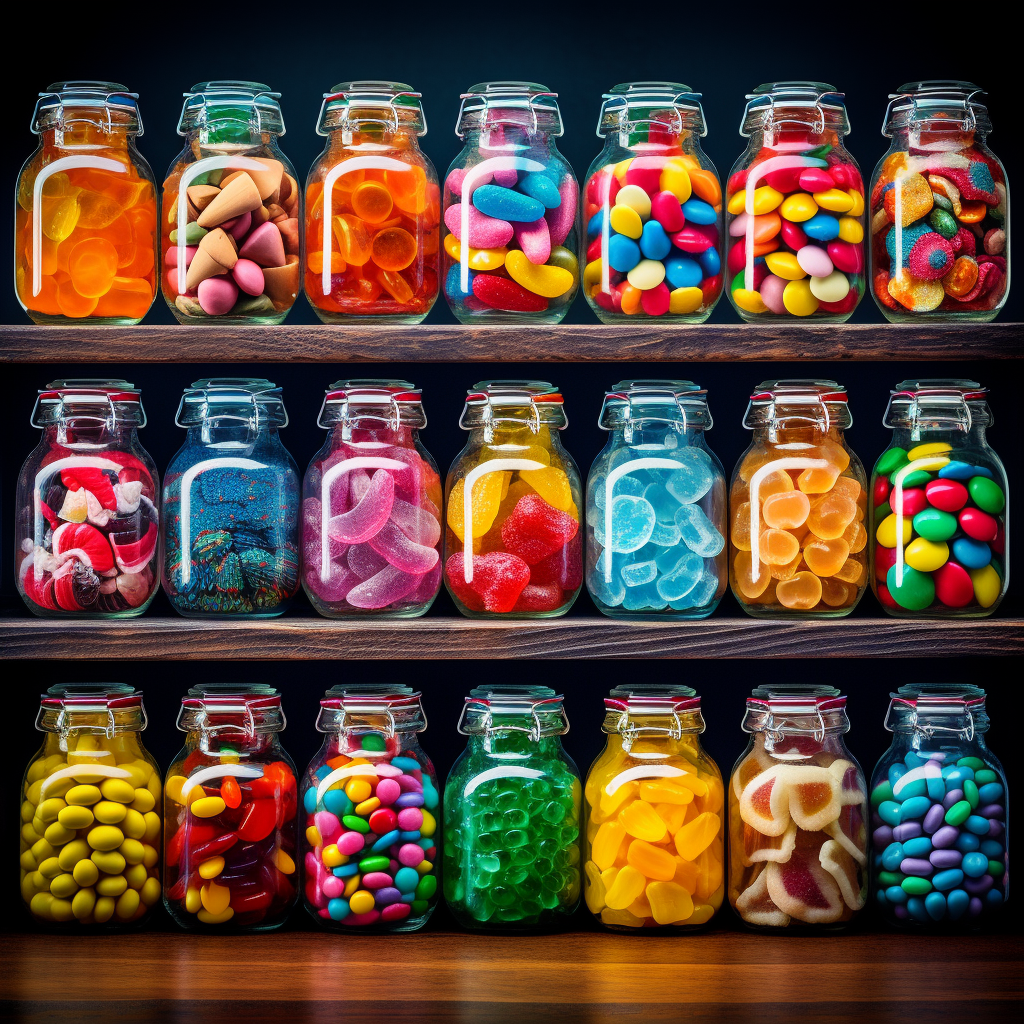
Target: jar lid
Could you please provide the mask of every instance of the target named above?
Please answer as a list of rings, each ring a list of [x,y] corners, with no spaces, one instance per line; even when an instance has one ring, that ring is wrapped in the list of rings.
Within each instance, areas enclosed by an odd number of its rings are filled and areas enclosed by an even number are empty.
[[[563,397],[556,387],[548,382],[524,380],[489,380],[479,382],[469,389],[459,424],[462,429],[470,429],[499,421],[526,423],[522,418],[503,414],[515,409],[529,409],[534,429],[538,429],[541,424],[561,430],[569,425],[563,407]]]
[[[67,718],[67,714],[100,714],[108,716],[105,730],[111,734],[119,727],[125,729],[124,718],[119,723],[114,714],[124,714],[137,719],[133,724],[140,730],[146,728],[147,722],[143,704],[143,694],[130,685],[117,683],[55,683],[42,695],[36,721],[36,730],[57,733],[74,726]]]
[[[914,124],[929,122],[929,130],[938,130],[943,122],[947,122],[950,131],[969,132],[976,129],[986,132],[993,130],[987,106],[977,98],[988,94],[974,83],[955,80],[923,80],[904,84],[890,96],[881,134],[890,138],[894,132]]]
[[[556,138],[562,136],[563,130],[557,94],[541,84],[518,81],[494,81],[475,85],[460,96],[461,102],[456,129],[457,136],[462,139],[467,131],[482,130],[505,124],[523,127],[533,132],[541,131]]]
[[[177,129],[178,134],[184,136],[199,129],[214,130],[224,135],[219,141],[230,142],[232,129],[236,130],[246,137],[252,132],[273,134],[279,136],[286,134],[280,102],[281,93],[273,91],[267,84],[245,81],[221,80],[196,83],[184,96],[184,102]]]
[[[542,736],[563,735],[568,732],[569,724],[565,714],[562,696],[549,687],[514,684],[497,684],[473,688],[467,696],[457,730],[464,735],[484,733],[496,730],[526,732],[535,740]],[[527,727],[507,723],[507,718],[531,717],[532,723]],[[494,722],[495,716],[501,718],[501,722]]]
[[[925,418],[933,428],[959,428],[969,431],[974,422],[989,427],[995,421],[986,399],[989,390],[977,382],[964,379],[911,379],[899,383],[891,390],[889,402],[883,418],[883,425],[891,429],[910,425]]]
[[[283,710],[281,696],[276,688],[265,684],[247,683],[206,683],[191,688],[183,699],[177,722],[178,729],[185,732],[204,727],[217,732],[222,726],[206,724],[211,716],[216,720],[223,720],[223,728],[237,731],[239,727],[238,718],[246,734],[281,732],[287,726]]]
[[[703,138],[707,132],[701,101],[702,94],[681,83],[652,81],[623,83],[615,86],[604,94],[596,133],[601,139],[613,132],[617,133],[628,132],[633,125],[644,124],[661,126],[668,132],[679,133],[685,129],[697,130]]]
[[[394,133],[400,130],[422,137],[428,132],[421,94],[408,84],[388,81],[361,80],[337,83],[324,95],[317,125],[317,133],[324,136],[337,129],[348,130],[358,129],[368,124],[379,124],[387,131]]]
[[[613,710],[645,715],[674,714],[681,712],[700,711],[700,699],[695,690],[688,686],[652,683],[638,683],[613,687],[604,701],[605,706]]]
[[[197,381],[185,389],[174,422],[181,427],[191,427],[212,419],[233,419],[242,422],[255,422],[256,430],[263,426],[284,427],[288,426],[288,418],[283,401],[281,388],[268,380],[259,378],[210,378]]]
[[[846,712],[846,697],[835,687],[795,683],[791,684],[770,684],[755,688],[746,702],[746,710],[740,727],[746,733],[766,733],[775,737],[796,734],[814,734],[820,742],[828,732],[846,732],[850,728]]]
[[[932,732],[952,731],[958,733],[969,732],[967,739],[973,739],[973,732],[986,732],[990,723],[986,710],[986,690],[973,684],[943,683],[920,683],[901,686],[896,693],[890,693],[891,700],[884,724],[885,729],[891,732],[910,729]],[[960,719],[954,724],[951,719]]]
[[[330,428],[336,424],[369,419],[390,422],[396,430],[400,424],[422,430],[427,424],[420,389],[408,381],[393,379],[351,379],[335,381],[327,390],[317,423],[321,428]]]
[[[355,726],[367,731],[375,728],[370,722],[357,720],[362,716],[371,717],[383,717],[387,722],[386,732],[391,736],[397,731],[425,731],[427,723],[422,704],[422,692],[406,685],[383,683],[338,684],[325,692],[316,724],[317,732],[332,732]],[[349,716],[354,716],[356,721],[348,721]]]
[[[847,430],[852,424],[852,416],[848,407],[848,396],[845,388],[837,382],[830,380],[796,379],[762,381],[751,395],[743,422],[745,429],[753,429],[775,416],[775,409],[778,404],[787,410],[786,419],[805,419],[809,422],[820,425],[826,431],[832,426]],[[793,407],[808,407],[807,416],[793,415]]]
[[[755,131],[766,131],[775,126],[809,127],[817,134],[829,128],[848,135],[850,127],[843,94],[827,83],[804,81],[783,81],[763,84],[746,96],[747,101],[740,127],[740,136],[747,137]]]
[[[147,421],[141,401],[141,391],[129,382],[120,379],[82,378],[78,379],[61,379],[49,382],[44,389],[39,390],[31,418],[32,425],[39,428],[71,420],[92,420],[105,423],[112,431],[117,425],[145,426]]]
[[[115,128],[127,130],[130,134],[142,136],[143,129],[138,103],[138,94],[129,92],[126,86],[119,83],[85,80],[55,82],[39,93],[30,126],[34,135],[53,129],[64,130],[76,124],[86,124],[111,131]]]
[[[713,422],[707,404],[707,391],[691,381],[650,379],[632,379],[618,382],[606,393],[599,416],[599,428],[606,430],[619,428],[627,421],[681,422],[684,427],[712,428]]]

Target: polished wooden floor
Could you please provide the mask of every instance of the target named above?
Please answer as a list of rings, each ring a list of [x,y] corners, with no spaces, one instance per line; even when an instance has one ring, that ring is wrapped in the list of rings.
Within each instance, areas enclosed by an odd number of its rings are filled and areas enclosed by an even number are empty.
[[[252,937],[145,933],[131,936],[57,937],[36,934],[0,936],[0,1020],[45,1024],[236,1021],[240,1024],[325,1021],[378,1023],[423,1021],[524,1022],[592,1022],[651,1021],[863,1024],[870,1022],[1020,1021],[1024,982],[1021,961],[1024,943],[1019,935],[952,937],[880,934],[817,937],[765,936],[722,930],[691,937],[622,936],[588,932],[539,937],[480,936],[440,931],[408,936],[335,936],[299,931]]]

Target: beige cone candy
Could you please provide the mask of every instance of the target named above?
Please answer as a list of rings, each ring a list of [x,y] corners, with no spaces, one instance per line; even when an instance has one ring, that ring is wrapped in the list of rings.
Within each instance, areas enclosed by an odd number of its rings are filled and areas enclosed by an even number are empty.
[[[254,230],[270,219],[267,209],[263,205],[253,211],[250,231]]]
[[[195,207],[197,211],[201,211],[205,209],[221,191],[218,187],[205,184],[200,185],[194,185],[187,188],[187,195],[191,206]]]
[[[299,286],[299,257],[295,255],[289,255],[285,266],[273,268],[263,268],[264,280],[264,293],[269,296],[277,308],[285,308],[291,305],[297,297]]]
[[[272,194],[280,189],[284,172],[283,164],[277,159],[256,157],[255,161],[265,166],[266,170],[262,171],[249,170],[248,172],[256,184],[262,200],[267,200]]]
[[[186,291],[194,291],[201,282],[211,277],[227,273],[227,268],[222,265],[207,251],[200,247],[196,252],[187,270],[186,281]]]
[[[257,188],[251,177],[246,172],[239,172],[220,192],[199,216],[198,221],[201,227],[211,228],[253,210],[263,204]]]
[[[231,270],[237,261],[237,244],[232,236],[221,228],[216,228],[205,235],[199,242],[199,247],[211,256],[227,270]]]

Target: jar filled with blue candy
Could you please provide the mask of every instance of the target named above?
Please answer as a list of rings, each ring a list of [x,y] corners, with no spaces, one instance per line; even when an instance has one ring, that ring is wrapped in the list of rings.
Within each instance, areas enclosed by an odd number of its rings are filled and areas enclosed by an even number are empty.
[[[524,82],[491,82],[474,86],[463,96],[456,132],[465,145],[448,171],[443,190],[442,271],[445,295],[455,316],[463,323],[558,323],[563,319],[578,289],[578,185],[571,167],[558,150],[556,141],[563,132],[557,95],[542,85]]]
[[[592,466],[587,485],[587,539],[586,584],[595,603],[604,614],[618,618],[690,619],[711,615],[725,591],[729,575],[725,541],[727,510],[725,474],[720,462],[707,446],[703,433],[712,426],[706,391],[690,381],[656,380],[629,380],[618,383],[606,395],[599,423],[609,434],[607,443]]]
[[[700,323],[706,320],[721,295],[722,190],[716,168],[701,148],[700,139],[707,133],[700,96],[687,85],[668,82],[637,82],[618,85],[604,96],[596,135],[605,143],[589,170],[584,191],[583,210],[587,243],[584,277],[585,297],[601,322],[614,323],[625,317],[658,317],[667,322]]]
[[[299,588],[299,525],[300,479],[295,461],[282,443],[278,431],[289,423],[280,388],[266,379],[216,378],[197,381],[184,391],[175,422],[188,430],[185,443],[172,459],[165,476],[163,498],[168,517],[164,538],[163,587],[173,607],[183,615],[198,617],[243,616],[268,617],[284,613]]]
[[[894,733],[891,747],[876,766],[872,782],[872,887],[879,910],[888,922],[902,928],[941,930],[986,928],[998,917],[1008,897],[1009,865],[1007,838],[1008,783],[1002,766],[985,742],[990,723],[984,689],[973,685],[930,683],[902,686],[892,697],[884,728]]]

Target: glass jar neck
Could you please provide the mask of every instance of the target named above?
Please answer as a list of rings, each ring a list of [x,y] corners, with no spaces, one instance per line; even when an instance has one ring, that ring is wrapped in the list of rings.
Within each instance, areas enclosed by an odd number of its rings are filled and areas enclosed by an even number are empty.
[[[248,423],[234,421],[226,422],[205,421],[189,427],[187,431],[186,444],[197,446],[206,446],[230,448],[250,448],[260,444],[270,444],[279,443],[278,427],[268,424],[262,424],[255,430]]]
[[[845,445],[845,430],[830,423],[827,430],[824,425],[795,419],[782,418],[769,420],[754,427],[752,431],[753,442],[762,444],[769,443],[779,447],[792,446],[797,448],[817,445],[827,439]]]
[[[986,147],[988,132],[978,128],[964,130],[959,122],[939,118],[912,121],[892,129],[890,150],[928,153],[957,151],[975,146]]]
[[[264,755],[268,752],[277,750],[280,746],[278,734],[270,732],[251,732],[246,729],[240,719],[237,723],[219,722],[211,725],[189,730],[186,734],[186,749],[199,750],[212,757],[230,757],[235,756],[242,758]]]
[[[975,420],[969,426],[955,424],[948,421],[938,422],[918,419],[914,422],[894,427],[891,447],[909,448],[924,442],[949,442],[955,447],[966,445],[977,447],[988,447],[986,424]]]
[[[130,145],[134,145],[135,132],[115,123],[109,126],[100,127],[86,122],[75,122],[62,128],[52,128],[41,133],[40,137],[43,147],[62,149],[87,149],[104,148],[116,150],[126,150]]]
[[[397,130],[390,126],[376,121],[367,121],[329,131],[326,144],[328,152],[333,152],[364,147],[368,149],[419,149],[419,142],[417,134],[402,127]]]
[[[552,758],[562,756],[562,743],[559,735],[551,735],[531,736],[528,731],[534,724],[532,718],[523,717],[521,721],[514,720],[509,715],[508,728],[495,725],[483,732],[471,734],[468,739],[467,748],[470,753],[518,760],[536,757]]]
[[[829,123],[826,117],[824,131],[817,111],[803,112],[798,117],[788,113],[784,122],[777,121],[754,130],[749,135],[748,150],[759,151],[765,148],[785,152],[795,152],[806,153],[819,148],[839,149],[844,147],[845,133]]]
[[[42,444],[48,447],[59,446],[85,450],[115,447],[120,448],[128,448],[138,444],[137,428],[134,424],[112,425],[108,422],[89,418],[80,421],[70,420],[46,426],[43,430]]]
[[[652,447],[662,449],[671,449],[704,444],[704,428],[679,422],[648,419],[637,419],[618,426],[609,432],[608,447]]]
[[[552,133],[555,124],[543,115],[538,114],[535,127],[533,117],[529,111],[515,111],[516,119],[502,120],[496,123],[492,121],[484,126],[474,126],[466,130],[463,136],[464,145],[468,148],[484,150],[508,156],[518,156],[523,150],[544,147],[555,150],[557,146],[555,137]]]
[[[339,423],[329,429],[326,444],[328,449],[333,451],[345,444],[357,445],[399,447],[415,447],[419,442],[419,429],[404,425],[396,426],[380,420],[367,420]]]

